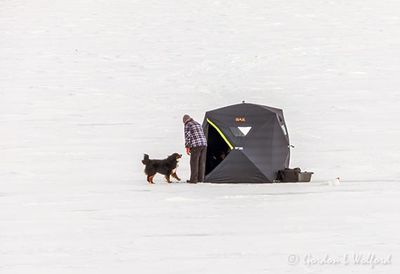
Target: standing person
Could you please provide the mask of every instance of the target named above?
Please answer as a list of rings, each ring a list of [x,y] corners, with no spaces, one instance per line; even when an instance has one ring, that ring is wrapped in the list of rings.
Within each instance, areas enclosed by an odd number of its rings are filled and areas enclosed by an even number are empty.
[[[201,125],[190,117],[189,115],[185,114],[183,117],[184,128],[185,142],[186,152],[190,157],[190,166],[191,172],[190,179],[186,182],[191,183],[204,182],[205,170],[206,159],[207,141],[205,136]]]

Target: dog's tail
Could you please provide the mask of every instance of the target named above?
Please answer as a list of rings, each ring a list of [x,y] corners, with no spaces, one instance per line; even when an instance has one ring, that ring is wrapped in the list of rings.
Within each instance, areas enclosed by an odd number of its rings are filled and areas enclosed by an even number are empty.
[[[145,154],[144,155],[144,159],[142,161],[143,164],[146,165],[149,163],[149,155]]]

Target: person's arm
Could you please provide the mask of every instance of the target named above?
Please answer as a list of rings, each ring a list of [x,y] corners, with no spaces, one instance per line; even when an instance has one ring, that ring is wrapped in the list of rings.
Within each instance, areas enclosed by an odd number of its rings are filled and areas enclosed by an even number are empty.
[[[185,125],[184,131],[185,139],[185,143],[186,153],[189,154],[190,154],[191,135],[190,131],[190,127],[187,125]]]

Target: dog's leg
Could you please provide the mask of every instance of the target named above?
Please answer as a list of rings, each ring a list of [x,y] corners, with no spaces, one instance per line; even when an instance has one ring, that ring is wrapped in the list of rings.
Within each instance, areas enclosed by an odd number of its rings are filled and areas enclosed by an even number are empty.
[[[166,175],[165,177],[168,183],[171,183],[170,179],[170,175]]]
[[[154,176],[155,175],[151,176],[148,176],[148,180],[149,184],[154,184],[153,180]]]
[[[176,173],[175,171],[172,175],[172,177],[176,178],[179,182],[181,180]]]

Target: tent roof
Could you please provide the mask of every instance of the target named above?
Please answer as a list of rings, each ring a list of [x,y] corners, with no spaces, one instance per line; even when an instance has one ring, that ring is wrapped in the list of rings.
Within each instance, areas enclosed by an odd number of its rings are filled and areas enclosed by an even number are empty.
[[[240,110],[253,111],[263,111],[263,110],[279,114],[283,113],[282,109],[272,107],[263,105],[248,103],[239,103],[241,104],[237,104],[224,107],[216,109],[209,111],[206,112],[206,116],[207,114],[211,115],[213,114],[220,113],[229,112],[237,110],[240,111]]]

